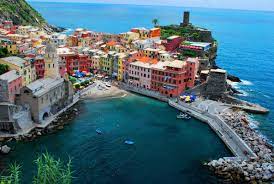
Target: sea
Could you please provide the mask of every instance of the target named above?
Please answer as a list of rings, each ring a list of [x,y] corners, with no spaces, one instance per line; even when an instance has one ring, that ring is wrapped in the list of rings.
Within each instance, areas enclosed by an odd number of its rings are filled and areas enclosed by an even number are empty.
[[[203,166],[204,162],[212,159],[233,156],[214,132],[205,124],[193,119],[189,120],[176,120],[177,111],[171,108],[167,104],[148,98],[136,95],[130,95],[124,98],[95,101],[82,101],[77,105],[81,113],[63,130],[51,135],[44,136],[32,142],[12,144],[13,151],[1,160],[2,166],[16,161],[22,165],[23,183],[29,183],[36,171],[33,160],[41,153],[47,151],[57,158],[64,160],[72,159],[74,174],[74,183],[128,183],[160,183],[219,183],[218,179]],[[76,28],[81,27],[100,32],[115,33],[127,32],[134,27],[153,27],[152,19],[158,18],[160,25],[179,24],[182,20],[182,13],[187,10],[191,13],[190,19],[193,24],[210,29],[218,43],[219,48],[216,63],[230,73],[239,77],[243,81],[232,85],[243,93],[238,98],[257,103],[269,109],[271,113],[264,115],[251,115],[253,122],[253,128],[273,144],[274,138],[274,79],[273,75],[274,61],[274,12],[180,7],[102,4],[30,2],[33,7],[42,14],[50,24],[63,27],[70,31]],[[124,140],[133,140],[135,145],[125,145]],[[99,135],[95,132],[98,127],[104,133]]]

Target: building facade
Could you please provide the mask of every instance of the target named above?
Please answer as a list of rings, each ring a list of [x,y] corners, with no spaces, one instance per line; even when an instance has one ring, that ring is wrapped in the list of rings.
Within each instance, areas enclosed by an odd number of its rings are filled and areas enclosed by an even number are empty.
[[[27,85],[33,81],[34,80],[32,76],[31,65],[31,63],[30,62],[18,57],[13,56],[11,57],[1,58],[0,60],[0,64],[4,64],[8,65],[10,70],[14,70],[18,71],[19,75],[23,76],[22,77],[23,82],[22,83],[23,86]]]
[[[183,91],[194,86],[195,77],[195,73],[196,63],[191,61],[184,61],[177,60],[173,61],[160,62],[156,65],[154,65],[152,69],[152,74],[151,85],[152,90],[160,92],[161,94],[171,98],[179,96]]]
[[[22,78],[16,70],[12,70],[8,72],[1,75],[0,76],[0,102],[7,102],[14,103],[15,101],[15,95],[20,93],[20,89],[22,88]]]

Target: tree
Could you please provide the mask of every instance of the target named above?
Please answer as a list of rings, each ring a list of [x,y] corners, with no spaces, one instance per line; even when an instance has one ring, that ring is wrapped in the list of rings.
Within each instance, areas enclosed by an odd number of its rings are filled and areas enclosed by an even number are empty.
[[[77,81],[78,80],[74,77],[69,76],[69,79],[72,84],[76,83]]]
[[[157,27],[159,23],[159,20],[156,18],[152,20],[152,22],[154,25],[154,27]]]
[[[72,173],[73,173],[71,169],[71,160],[66,164],[65,164],[59,160],[61,159],[55,160],[51,155],[47,153],[40,155],[36,161],[35,159],[35,163],[37,167],[37,173],[33,178],[32,184],[71,184],[72,182]],[[20,184],[21,171],[21,167],[17,164],[13,164],[9,166],[9,173],[11,173],[7,176],[1,176],[0,179],[0,184]]]
[[[6,48],[0,47],[0,58],[4,57],[8,57],[9,55],[8,49]]]
[[[80,84],[76,84],[75,87],[76,89],[80,89],[81,85]]]
[[[9,66],[5,64],[0,64],[0,75],[4,74],[4,73],[8,72],[9,68]]]

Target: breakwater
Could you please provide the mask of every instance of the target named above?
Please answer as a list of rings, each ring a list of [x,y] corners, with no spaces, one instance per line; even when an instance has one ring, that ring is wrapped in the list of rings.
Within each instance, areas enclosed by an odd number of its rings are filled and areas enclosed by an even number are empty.
[[[171,100],[168,101],[168,102],[170,106],[171,106],[181,111],[185,112],[199,120],[208,124],[214,131],[223,141],[228,147],[235,156],[246,159],[252,157],[256,157],[256,155],[249,147],[232,129],[222,120],[217,116],[202,111],[194,107],[192,107],[186,104],[181,103],[177,103]]]
[[[148,90],[136,88],[136,87],[127,86],[125,89],[139,94],[167,102],[171,106],[190,115],[199,120],[208,124],[211,128],[220,138],[230,150],[233,153],[234,157],[229,157],[221,158],[217,160],[213,160],[205,164],[211,170],[218,176],[220,176],[224,181],[240,183],[244,182],[253,183],[264,181],[269,182],[274,180],[273,156],[272,152],[273,148],[266,140],[262,139],[249,127],[248,122],[245,116],[242,116],[228,109],[235,108],[231,105],[219,102],[199,99],[195,104],[187,104],[176,99],[163,98],[156,93]],[[206,104],[206,110],[202,106]],[[259,108],[258,107],[254,106],[255,110]],[[210,104],[213,104],[213,110],[212,108]],[[246,123],[246,126],[240,126]],[[230,113],[226,113],[227,110]],[[241,122],[238,122],[239,118]]]

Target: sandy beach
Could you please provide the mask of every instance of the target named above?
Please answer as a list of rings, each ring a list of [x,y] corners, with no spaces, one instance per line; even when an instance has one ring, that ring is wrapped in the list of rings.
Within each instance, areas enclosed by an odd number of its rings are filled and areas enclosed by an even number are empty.
[[[92,99],[96,100],[100,99],[117,98],[125,97],[126,96],[130,94],[128,92],[117,87],[113,85],[110,86],[112,87],[105,85],[107,84],[102,81],[98,81],[100,80],[96,81],[95,81],[93,85],[88,90],[83,93],[82,92],[81,98],[84,99]]]

